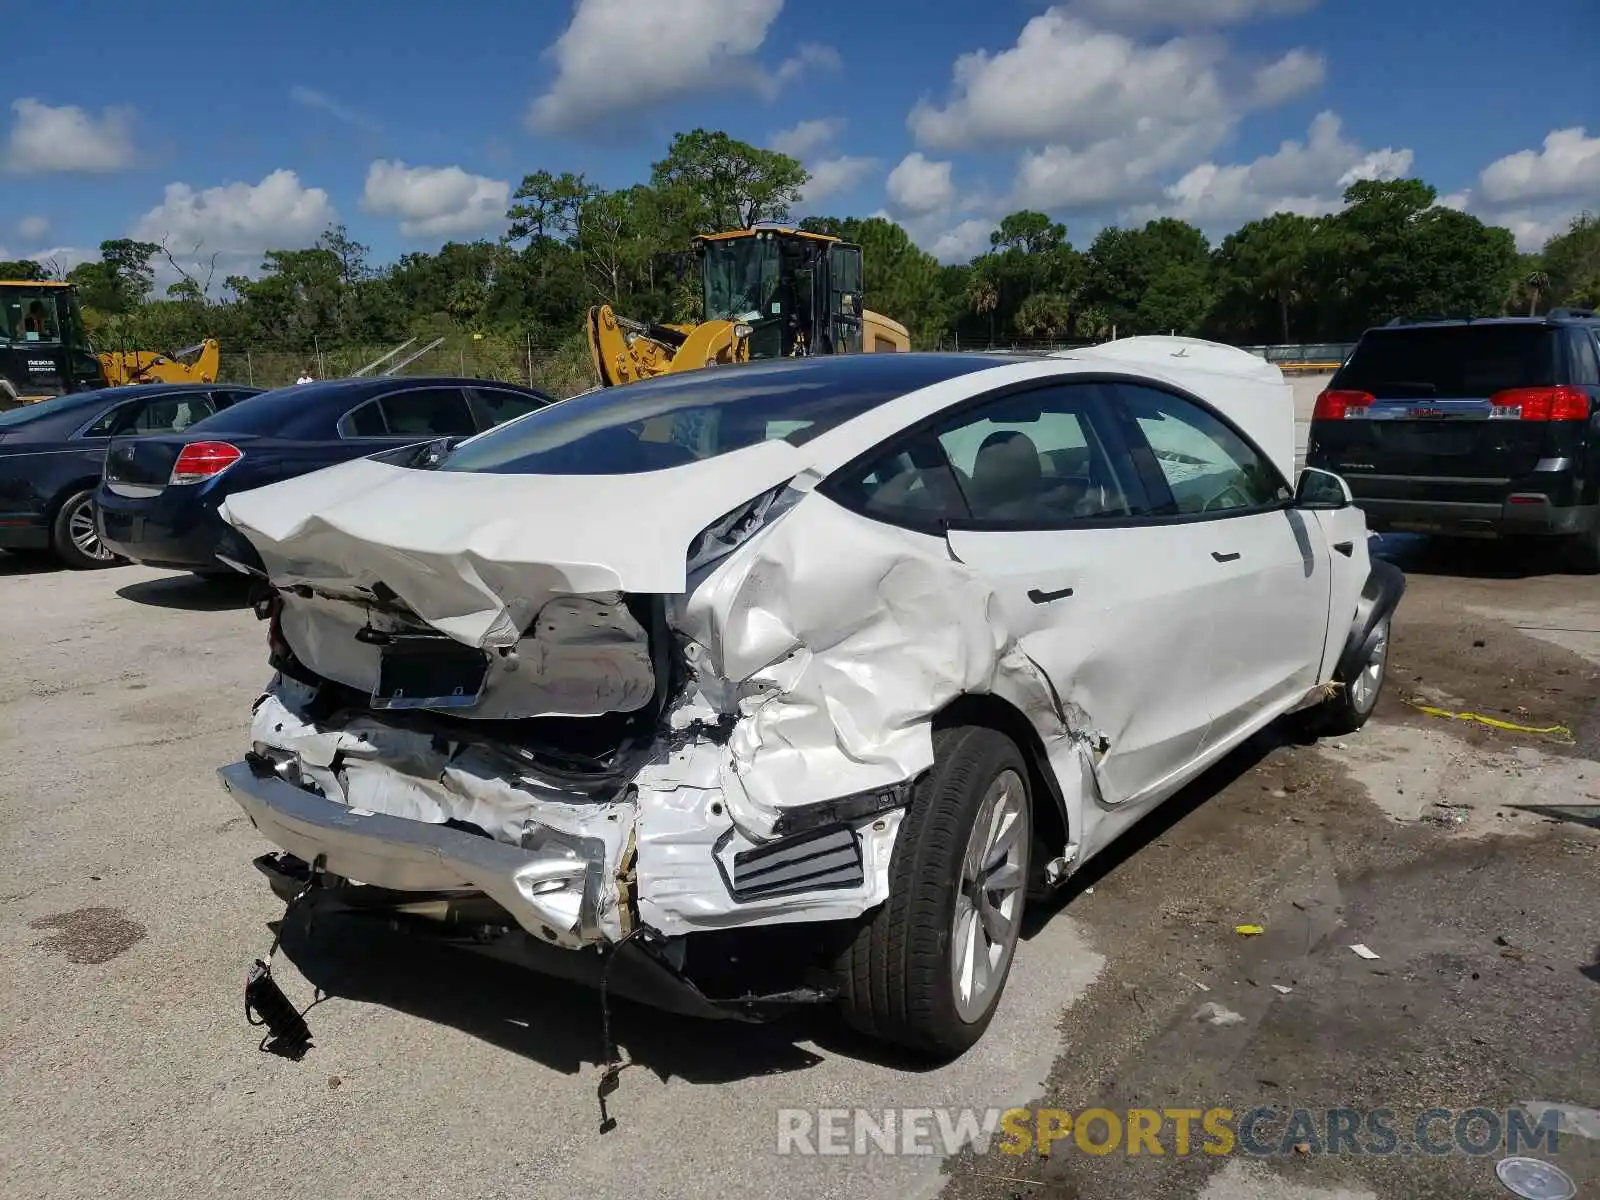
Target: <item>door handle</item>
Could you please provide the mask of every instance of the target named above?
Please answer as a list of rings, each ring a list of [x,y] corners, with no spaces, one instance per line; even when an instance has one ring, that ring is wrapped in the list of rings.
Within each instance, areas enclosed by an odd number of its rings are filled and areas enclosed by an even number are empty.
[[[1353,555],[1353,541],[1346,541],[1335,542],[1331,548],[1348,558]]]
[[[1059,599],[1072,597],[1074,590],[1071,586],[1057,591],[1045,592],[1035,588],[1028,591],[1027,598],[1035,604],[1045,604]]]
[[[1237,552],[1229,553],[1221,553],[1213,551],[1212,556],[1215,561],[1220,563],[1236,561],[1241,558],[1241,554]]]

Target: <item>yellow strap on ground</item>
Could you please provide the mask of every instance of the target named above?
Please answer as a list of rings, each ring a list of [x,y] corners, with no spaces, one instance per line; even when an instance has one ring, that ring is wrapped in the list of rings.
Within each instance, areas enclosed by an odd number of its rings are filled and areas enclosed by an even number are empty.
[[[1571,732],[1566,726],[1533,727],[1510,722],[1481,714],[1469,712],[1455,712],[1427,705],[1411,700],[1405,700],[1408,705],[1427,715],[1444,718],[1475,722],[1493,728],[1513,732],[1555,737],[1569,744],[1575,741]]]

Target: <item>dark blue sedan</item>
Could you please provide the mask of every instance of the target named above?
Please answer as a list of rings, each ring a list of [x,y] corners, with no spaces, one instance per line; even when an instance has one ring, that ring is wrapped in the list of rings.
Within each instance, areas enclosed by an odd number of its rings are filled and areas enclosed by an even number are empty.
[[[552,396],[526,387],[474,379],[391,377],[350,379],[294,385],[258,395],[174,435],[112,440],[96,501],[104,544],[114,553],[145,564],[206,574],[231,575],[230,561],[255,565],[255,552],[217,513],[225,496],[391,449],[450,436],[469,436],[553,403]]]
[[[228,385],[147,384],[66,394],[0,414],[0,549],[11,551],[51,551],[70,567],[85,568],[109,565],[118,560],[97,535],[93,502],[107,448],[114,437],[131,439],[160,434],[174,434],[242,400],[260,393],[260,389]]]

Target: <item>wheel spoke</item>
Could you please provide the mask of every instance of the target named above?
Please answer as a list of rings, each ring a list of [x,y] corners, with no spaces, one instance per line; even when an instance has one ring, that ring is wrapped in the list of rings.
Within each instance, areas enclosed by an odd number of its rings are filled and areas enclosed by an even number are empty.
[[[1023,881],[1022,869],[1016,864],[1008,862],[994,870],[986,879],[986,888],[987,892],[1008,893],[1016,891]]]
[[[1009,856],[1016,843],[1018,832],[1021,826],[1021,818],[1019,812],[1002,810],[1002,822],[996,835],[992,838],[989,849],[984,858],[983,866],[985,870],[992,870],[1000,863]]]
[[[986,935],[991,943],[1005,945],[1009,932],[1009,921],[985,895],[980,899],[977,909]]]
[[[979,940],[977,914],[974,908],[969,905],[964,915],[964,934],[961,940],[962,949],[959,956],[962,965],[959,990],[962,999],[970,1002],[976,994],[977,981],[976,977]]]

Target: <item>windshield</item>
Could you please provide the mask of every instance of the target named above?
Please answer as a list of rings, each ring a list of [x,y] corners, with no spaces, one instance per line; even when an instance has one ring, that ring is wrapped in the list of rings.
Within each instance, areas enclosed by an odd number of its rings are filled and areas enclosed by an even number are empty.
[[[774,315],[771,308],[780,278],[780,253],[778,240],[770,237],[749,236],[702,243],[705,319],[752,320]]]
[[[636,474],[682,466],[772,440],[801,444],[901,394],[989,365],[978,355],[912,359],[898,354],[793,360],[698,370],[583,394],[476,437],[444,457],[439,470],[562,475]]]
[[[19,343],[61,344],[62,336],[56,301],[60,288],[8,286],[0,290],[0,341]]]

